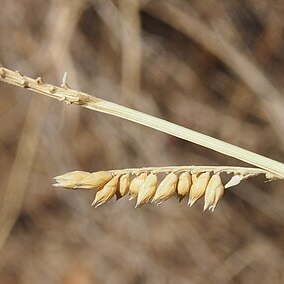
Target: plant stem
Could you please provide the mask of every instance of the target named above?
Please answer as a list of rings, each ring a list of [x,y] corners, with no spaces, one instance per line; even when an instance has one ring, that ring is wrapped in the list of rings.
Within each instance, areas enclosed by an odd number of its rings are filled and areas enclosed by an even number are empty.
[[[107,101],[98,98],[81,92],[70,89],[65,83],[60,87],[54,86],[50,84],[44,84],[40,78],[35,80],[23,75],[16,71],[14,71],[1,67],[0,70],[0,80],[6,83],[29,89],[33,91],[65,102],[69,104],[76,104],[89,109],[108,114],[128,120],[163,132],[205,147],[256,166],[274,174],[278,178],[284,178],[284,164],[258,154],[209,136],[167,121],[123,106]]]
[[[109,170],[112,174],[117,175],[128,174],[126,173],[133,174],[139,174],[144,172],[161,173],[173,172],[176,173],[188,171],[192,173],[197,173],[208,172],[219,173],[223,172],[228,174],[241,175],[247,177],[263,174],[267,175],[268,171],[257,168],[240,167],[228,166],[196,166],[192,165],[190,166],[176,166],[154,167],[132,168],[127,169],[115,170]]]

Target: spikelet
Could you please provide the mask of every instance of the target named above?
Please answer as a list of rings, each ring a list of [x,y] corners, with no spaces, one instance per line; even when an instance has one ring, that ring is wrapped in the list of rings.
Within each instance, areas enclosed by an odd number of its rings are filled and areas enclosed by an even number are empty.
[[[158,187],[156,192],[152,201],[152,203],[155,202],[157,206],[161,204],[164,201],[170,198],[175,192],[177,184],[178,178],[176,174],[172,173],[169,173],[160,184]]]
[[[137,202],[135,208],[142,206],[145,203],[149,202],[150,200],[154,195],[156,191],[157,187],[157,175],[151,173],[151,174],[147,176],[143,185],[139,191],[138,193]]]
[[[138,176],[134,178],[130,184],[129,190],[130,192],[130,196],[129,200],[131,200],[137,197],[139,192],[143,185],[147,176],[147,174],[145,173],[143,173]]]
[[[181,201],[189,192],[190,188],[192,184],[191,174],[187,172],[183,172],[179,177],[177,188],[177,192],[179,201]]]
[[[125,195],[129,192],[130,180],[130,176],[129,174],[125,174],[121,176],[119,180],[118,188],[116,192],[117,200]]]
[[[213,212],[218,202],[223,195],[224,191],[224,186],[223,184],[219,173],[215,174],[214,174],[209,181],[207,186],[206,188],[204,202],[204,207],[203,211],[204,211],[208,208],[212,210],[212,212]]]
[[[105,203],[113,197],[116,192],[118,185],[119,179],[119,175],[115,175],[109,182],[107,182],[101,190],[97,192],[94,200],[92,204],[96,208],[101,205]]]
[[[77,184],[75,188],[90,189],[94,189],[99,190],[103,188],[105,184],[111,180],[112,179],[112,175],[110,172],[106,171],[100,171],[98,172],[92,173],[88,175],[88,176],[84,178]]]
[[[54,177],[56,183],[52,185],[55,187],[63,187],[69,189],[74,189],[74,188],[78,183],[80,181],[84,178],[91,174],[90,173],[85,171],[72,171],[59,176]]]
[[[204,173],[203,173],[198,176],[195,174],[192,175],[192,185],[190,189],[189,196],[188,205],[191,206],[200,198],[204,195],[208,182],[210,178],[210,173],[206,172]]]

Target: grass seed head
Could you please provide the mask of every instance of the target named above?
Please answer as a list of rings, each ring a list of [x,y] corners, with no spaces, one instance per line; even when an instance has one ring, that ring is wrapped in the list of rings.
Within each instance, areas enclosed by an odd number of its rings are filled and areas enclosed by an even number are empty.
[[[98,171],[100,172],[95,172],[90,174],[86,177],[81,180],[80,181],[77,185],[76,188],[88,189],[92,189],[101,190],[107,182],[108,182],[112,179],[112,175],[110,172],[106,171]]]
[[[147,174],[145,173],[143,173],[133,179],[130,184],[129,190],[130,192],[130,196],[129,200],[131,200],[137,197],[139,192],[141,189],[144,183],[147,176]]]
[[[177,192],[179,200],[180,202],[189,192],[190,188],[192,184],[191,174],[187,172],[184,172],[179,176],[177,188]]]
[[[205,211],[207,208],[214,210],[218,202],[222,196],[224,192],[224,186],[223,184],[219,173],[215,174],[210,178],[210,179],[206,188],[204,202],[204,207],[203,211]]]
[[[115,175],[109,182],[107,182],[101,190],[97,192],[94,200],[92,204],[92,206],[95,206],[96,208],[101,205],[105,203],[113,197],[117,190],[119,179],[119,175]]]
[[[152,202],[156,203],[157,206],[163,202],[164,201],[168,199],[175,193],[178,179],[177,175],[173,173],[170,173],[164,178],[158,187],[153,199]]]
[[[56,182],[53,186],[58,187],[63,187],[69,189],[74,189],[74,188],[81,180],[91,174],[89,172],[81,171],[72,171],[59,176],[57,176],[54,178]]]
[[[188,205],[192,206],[200,197],[204,196],[204,210],[208,209],[213,212],[217,204],[223,195],[225,189],[239,184],[241,180],[265,173],[265,177],[271,179],[278,177],[261,169],[253,168],[229,167],[207,166],[174,166],[172,167],[151,167],[145,168],[102,171],[91,173],[83,171],[73,171],[55,177],[56,182],[54,187],[63,187],[73,189],[96,189],[98,192],[92,205],[99,206],[106,202],[115,195],[118,199],[124,196],[129,192],[130,194],[130,200],[137,197],[136,207],[139,207],[148,202],[153,198],[151,202],[158,205],[170,198],[176,192],[180,201],[187,195],[189,195]],[[224,186],[220,177],[221,173],[233,174],[230,180]],[[163,173],[169,173],[162,181],[157,189],[157,175]],[[131,181],[131,175],[137,176]],[[178,178],[177,173],[181,173]]]
[[[157,187],[157,175],[151,173],[151,174],[147,176],[143,185],[138,193],[137,202],[135,208],[139,207],[146,203],[150,201],[150,200],[154,195],[156,191]]]
[[[192,185],[190,189],[189,196],[188,205],[191,206],[200,198],[204,195],[206,188],[210,178],[210,173],[206,172],[204,173],[203,173],[198,176],[195,174],[192,175]]]

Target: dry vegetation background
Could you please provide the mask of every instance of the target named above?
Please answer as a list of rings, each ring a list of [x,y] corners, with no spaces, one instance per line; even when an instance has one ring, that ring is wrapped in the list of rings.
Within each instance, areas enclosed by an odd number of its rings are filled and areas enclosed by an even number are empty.
[[[95,209],[89,206],[94,197],[92,192],[74,192],[52,189],[52,176],[76,169],[92,171],[130,167],[177,165],[242,165],[238,161],[144,127],[102,114],[63,104],[18,88],[0,83],[0,192],[1,198],[0,221],[0,283],[58,283],[62,284],[93,283],[284,283],[284,235],[283,182],[263,183],[263,178],[256,178],[227,191],[215,213],[202,213],[201,201],[190,210],[184,201],[180,205],[174,198],[157,208],[150,205],[134,210],[134,203],[123,199]],[[71,87],[163,118],[284,162],[284,97],[283,93],[284,53],[284,1],[254,0],[243,1],[191,0],[164,1],[112,0],[0,0],[0,60],[4,66],[34,77],[41,75],[46,82],[60,84],[64,71],[68,71],[68,82]]]

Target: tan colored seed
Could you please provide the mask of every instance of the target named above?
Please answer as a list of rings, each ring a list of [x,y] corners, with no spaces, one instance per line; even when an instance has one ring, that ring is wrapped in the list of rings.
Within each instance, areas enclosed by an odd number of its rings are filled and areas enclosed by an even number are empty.
[[[206,172],[199,175],[199,176],[195,174],[192,175],[192,185],[190,189],[189,196],[188,205],[191,206],[200,198],[204,195],[208,182],[210,178],[210,173]]]
[[[224,186],[223,184],[219,173],[213,175],[208,183],[205,193],[205,199],[204,197],[205,204],[204,202],[204,207],[203,211],[205,211],[207,208],[214,210],[218,202],[222,196],[224,192]]]
[[[59,176],[54,177],[57,183],[53,184],[53,186],[58,187],[64,187],[70,189],[74,189],[74,188],[81,180],[91,174],[89,172],[81,171],[72,171]]]
[[[216,189],[215,199],[213,205],[212,204],[209,208],[209,211],[210,209],[213,213],[215,209],[217,204],[222,197],[224,193],[224,187],[221,187],[221,186]]]
[[[84,177],[85,177],[91,173],[84,171],[70,171],[72,172],[68,172],[62,175],[54,177],[55,180],[65,181],[74,180],[79,180],[83,178]]]
[[[138,193],[137,202],[135,208],[139,207],[146,203],[150,201],[150,200],[154,195],[156,191],[157,187],[157,175],[155,174],[151,174],[147,176],[143,185],[139,191]]]
[[[100,171],[98,172],[92,173],[85,178],[80,181],[76,187],[77,188],[88,189],[92,189],[101,190],[107,182],[108,182],[112,179],[112,175],[110,172],[106,171]]]
[[[180,202],[189,192],[190,188],[192,184],[191,174],[187,172],[183,172],[179,177],[177,188],[177,192],[179,200]]]
[[[130,184],[129,190],[130,192],[130,196],[129,200],[131,200],[137,197],[140,190],[144,183],[147,176],[147,174],[145,173],[143,173],[138,176],[134,178]]]
[[[119,182],[118,188],[116,193],[117,199],[118,199],[124,196],[129,192],[130,180],[130,176],[129,174],[125,174],[120,177]]]
[[[173,173],[169,173],[160,184],[158,187],[153,199],[152,202],[156,203],[157,206],[161,204],[162,202],[167,200],[168,199],[175,193],[178,179],[177,175]]]
[[[119,175],[116,176],[115,176],[108,182],[107,182],[101,190],[97,192],[94,200],[92,204],[92,206],[95,206],[96,208],[101,205],[105,203],[111,199],[113,197],[117,190],[119,179]]]

